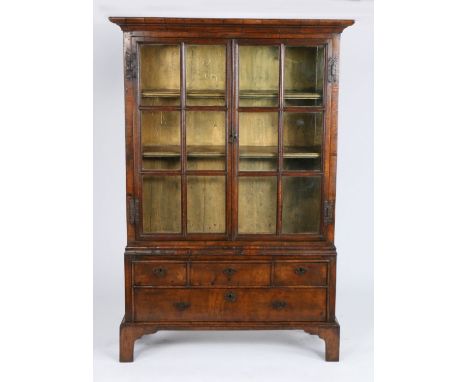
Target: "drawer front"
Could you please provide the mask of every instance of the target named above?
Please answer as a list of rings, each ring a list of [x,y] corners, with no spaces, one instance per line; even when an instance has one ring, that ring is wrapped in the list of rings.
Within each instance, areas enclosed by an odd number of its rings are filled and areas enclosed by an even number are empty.
[[[142,261],[142,262],[133,262],[134,268],[133,270],[134,274],[134,285],[141,286],[185,286],[187,281],[187,272],[186,263],[182,262],[172,262]]]
[[[135,312],[134,320],[139,321],[290,321],[324,321],[326,317],[326,290],[322,288],[271,288],[243,289],[237,288],[195,289],[175,288],[169,289],[135,288],[134,293]]]
[[[191,263],[191,285],[196,286],[266,286],[270,285],[270,263],[240,263],[234,262],[230,263],[210,262]]]
[[[273,285],[284,286],[327,286],[327,262],[278,262],[274,264],[273,281]]]

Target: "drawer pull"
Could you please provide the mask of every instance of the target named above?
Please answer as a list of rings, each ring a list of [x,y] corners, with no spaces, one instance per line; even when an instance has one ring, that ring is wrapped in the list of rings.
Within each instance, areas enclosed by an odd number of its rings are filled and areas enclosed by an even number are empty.
[[[307,272],[307,268],[303,267],[300,266],[300,267],[295,268],[295,271],[294,272],[298,275],[303,275]]]
[[[183,311],[189,308],[190,307],[190,303],[184,302],[178,302],[174,303],[174,307],[178,310],[181,311]]]
[[[237,271],[235,269],[231,268],[227,268],[223,270],[223,273],[228,277],[232,277]]]
[[[278,310],[284,309],[287,305],[288,304],[284,301],[276,300],[271,303],[273,309]]]
[[[166,276],[167,272],[165,268],[159,267],[155,268],[153,268],[153,274],[159,277],[163,277]]]
[[[236,301],[236,294],[234,292],[230,291],[225,294],[225,299],[230,302],[232,302]]]

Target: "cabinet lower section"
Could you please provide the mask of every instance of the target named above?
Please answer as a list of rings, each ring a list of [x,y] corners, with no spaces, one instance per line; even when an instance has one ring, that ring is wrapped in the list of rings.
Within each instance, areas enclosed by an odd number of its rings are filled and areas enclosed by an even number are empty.
[[[133,361],[133,342],[142,335],[165,329],[198,330],[301,329],[311,334],[319,335],[326,342],[326,360],[338,361],[339,329],[334,313],[335,295],[336,253],[330,251],[322,253],[292,252],[283,251],[270,253],[238,254],[220,251],[144,250],[145,251],[127,253],[125,258],[126,292],[126,313],[121,328],[121,361]]]
[[[135,288],[133,293],[135,306],[134,315],[134,321],[138,322],[159,321],[247,321],[324,321],[326,317],[326,303],[327,291],[323,288],[258,288],[254,289],[238,288],[227,289],[223,288],[196,289],[180,288],[163,289],[159,288]]]

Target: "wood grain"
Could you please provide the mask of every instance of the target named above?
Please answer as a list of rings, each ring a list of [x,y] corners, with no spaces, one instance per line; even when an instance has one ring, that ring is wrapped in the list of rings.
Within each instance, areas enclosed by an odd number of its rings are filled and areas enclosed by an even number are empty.
[[[277,186],[276,177],[240,177],[238,189],[239,200],[238,205],[238,217],[239,233],[276,233],[276,204]]]
[[[141,101],[143,105],[180,105],[180,51],[178,45],[164,45],[148,44],[142,46],[140,50],[140,89],[144,90],[149,89],[157,89],[170,90],[179,96],[177,97],[142,97]]]
[[[225,105],[226,77],[226,45],[186,45],[186,71],[187,105],[191,106],[206,105],[212,105],[221,106]],[[193,96],[196,94],[202,95],[208,93],[216,95],[211,97]]]
[[[187,176],[187,233],[223,233],[226,229],[225,225],[226,207],[226,181],[224,176]]]
[[[160,177],[148,176],[143,179],[143,204],[142,208],[143,214],[143,228],[144,232],[181,232],[180,216],[181,212],[181,180],[179,176],[164,176]]]
[[[241,45],[239,48],[239,91],[240,95],[239,106],[277,106],[279,97],[279,46],[255,46]],[[259,92],[263,92],[267,95],[263,97],[247,97],[246,95]]]
[[[191,289],[181,288],[159,289],[135,288],[135,322],[162,321],[279,321],[285,320],[308,321],[324,321],[326,317],[326,290],[313,288],[303,289],[286,288],[264,289],[238,289],[218,288],[209,290],[203,289]],[[177,303],[184,303],[188,305],[186,309],[181,309],[176,306]],[[286,303],[283,307],[274,305],[276,301]],[[234,297],[228,299],[227,294]]]
[[[191,266],[191,285],[196,286],[266,286],[270,285],[270,263],[244,263],[236,261],[234,262],[194,262]]]

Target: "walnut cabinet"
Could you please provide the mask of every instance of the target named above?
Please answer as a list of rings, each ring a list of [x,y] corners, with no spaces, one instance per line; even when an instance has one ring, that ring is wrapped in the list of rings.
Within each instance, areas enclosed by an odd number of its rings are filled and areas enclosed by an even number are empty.
[[[338,71],[340,34],[344,28],[353,24],[353,20],[289,20],[134,18],[111,17],[124,31],[124,60],[127,232],[125,255],[125,313],[120,330],[120,361],[133,361],[134,341],[143,335],[162,330],[191,330],[301,329],[325,340],[325,359],[331,362],[339,359],[339,326],[335,318],[336,252],[334,244],[334,222],[337,140]]]

